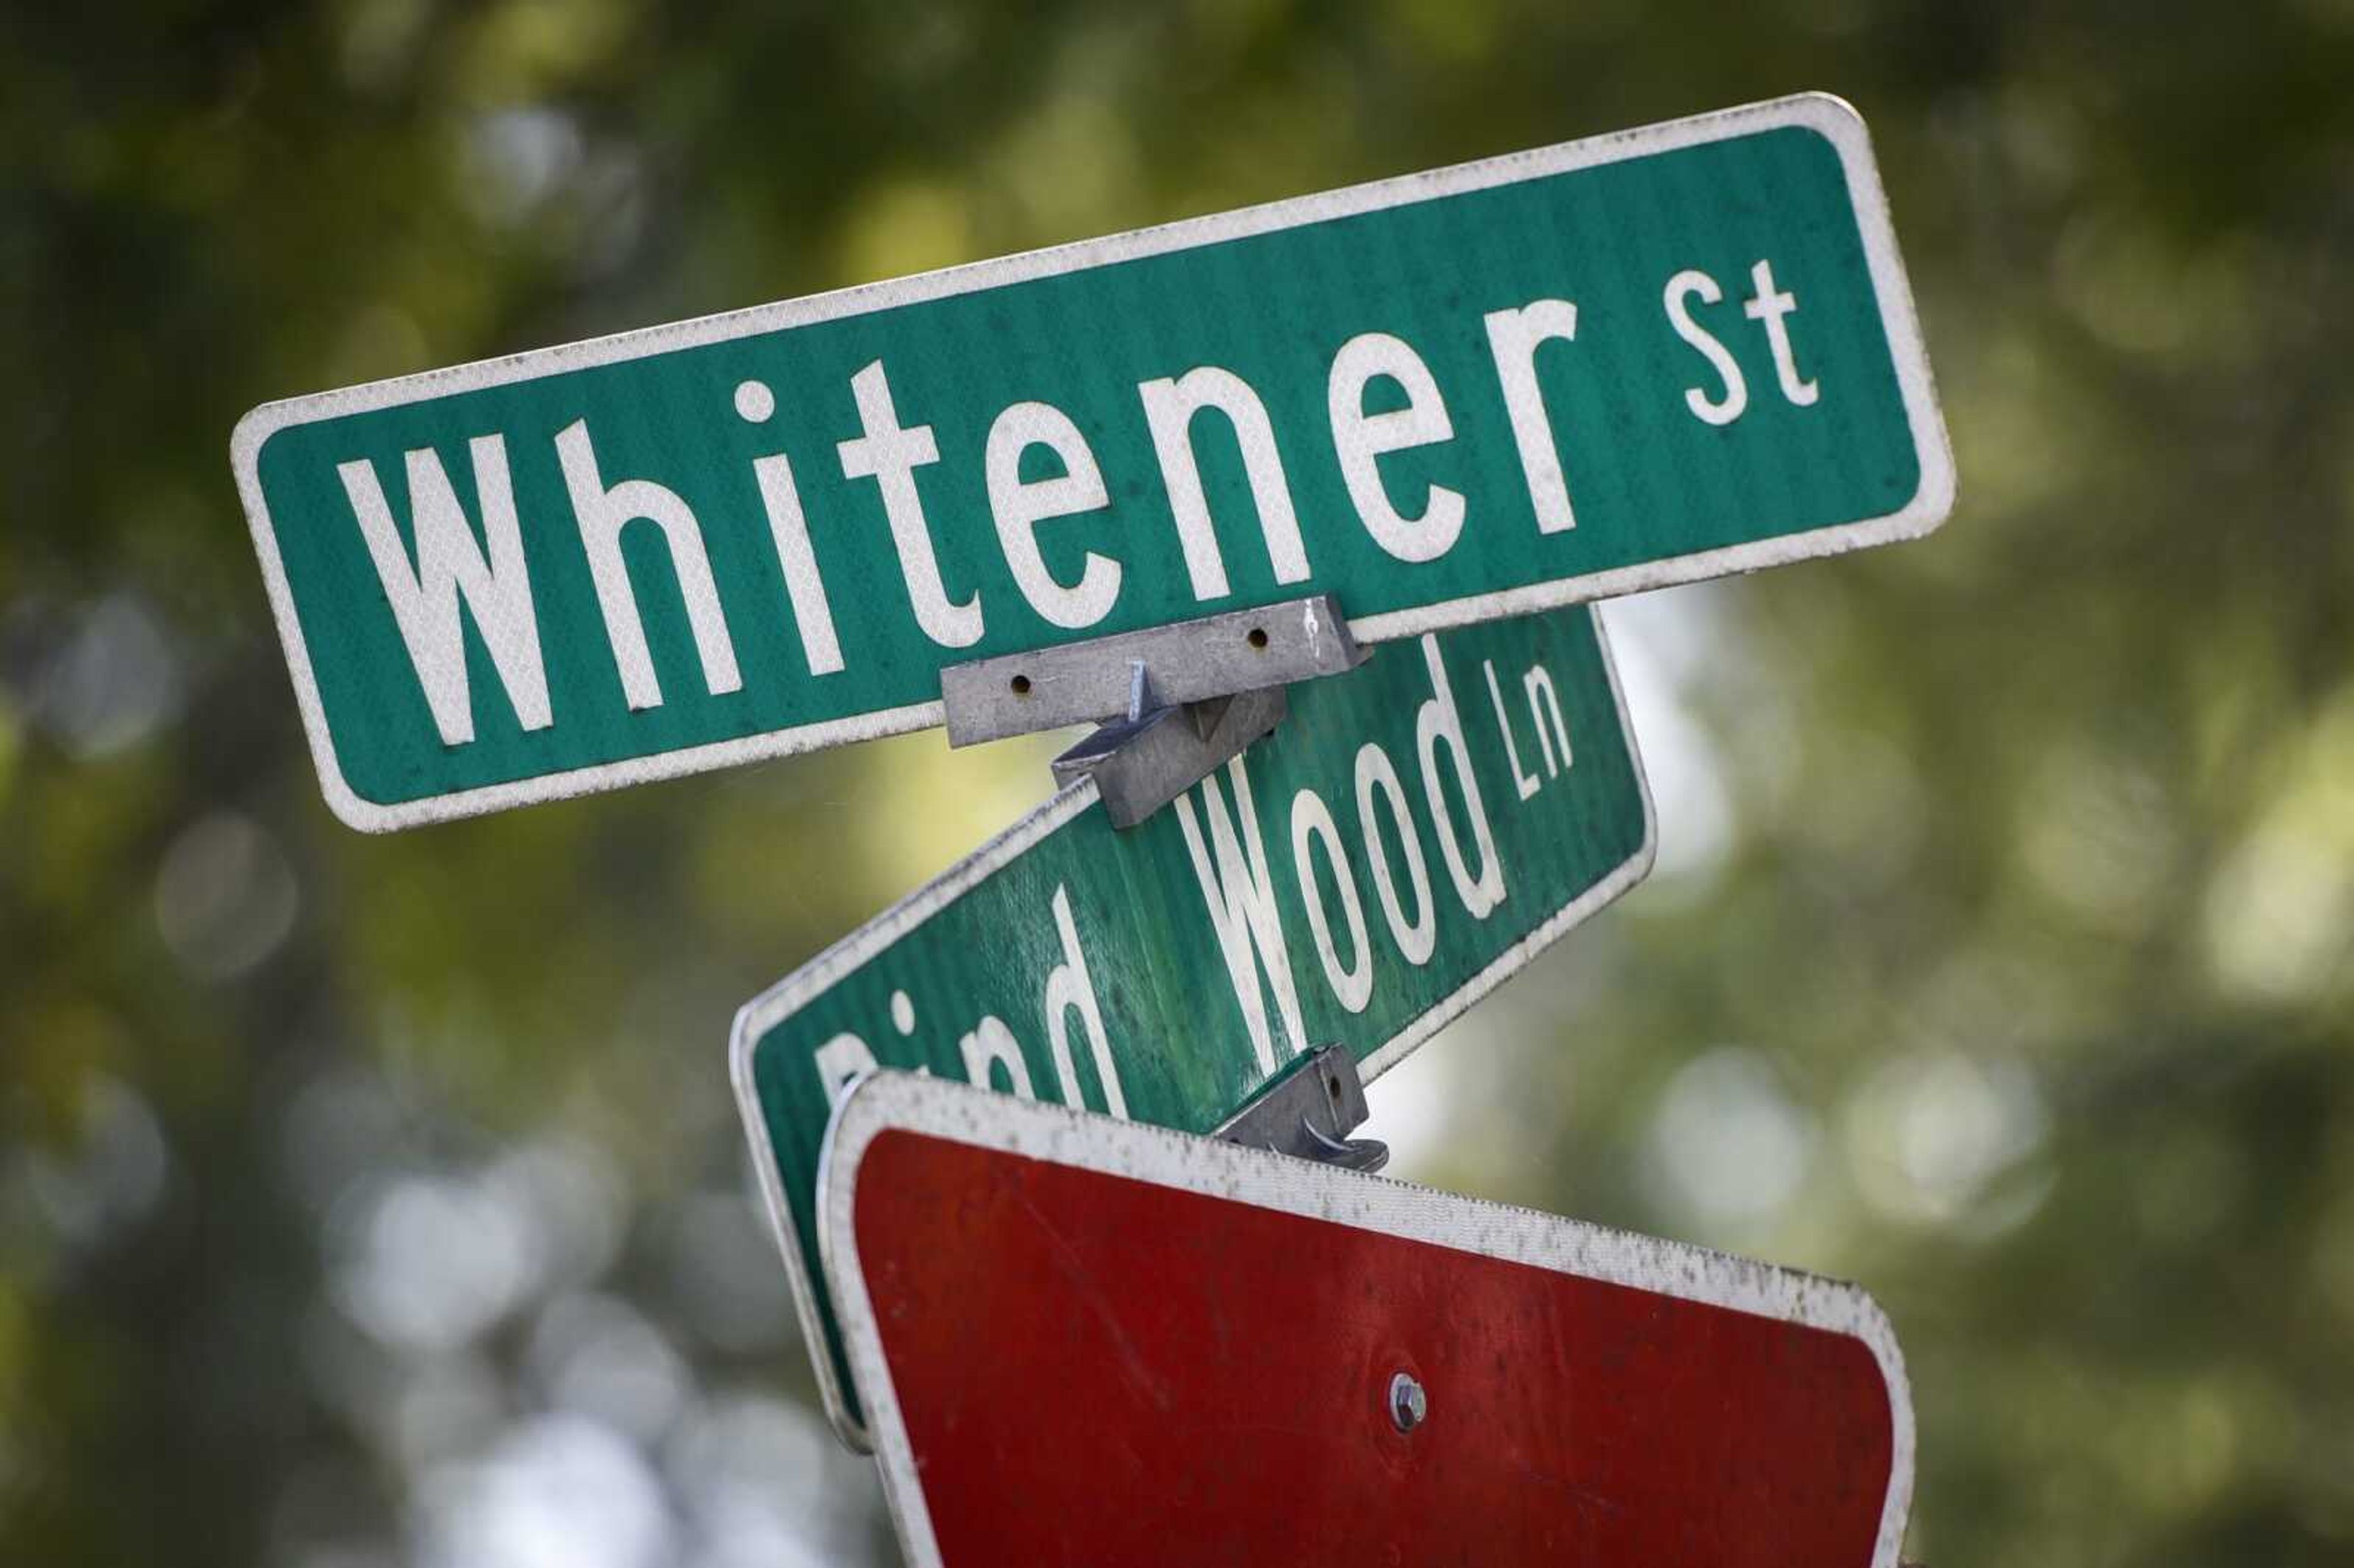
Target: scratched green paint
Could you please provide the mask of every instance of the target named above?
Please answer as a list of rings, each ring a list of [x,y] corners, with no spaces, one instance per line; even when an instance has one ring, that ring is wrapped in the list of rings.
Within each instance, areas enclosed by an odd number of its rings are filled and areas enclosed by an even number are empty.
[[[1267,1002],[1278,1063],[1308,1047],[1341,1042],[1364,1061],[1393,1042],[1411,1043],[1472,1000],[1464,991],[1500,960],[1524,960],[1564,909],[1614,895],[1649,868],[1648,801],[1592,610],[1574,609],[1435,635],[1504,884],[1504,901],[1475,919],[1451,881],[1423,776],[1416,733],[1422,707],[1437,696],[1423,643],[1389,644],[1355,673],[1292,687],[1290,716],[1242,762],[1300,1006],[1303,1032],[1291,1038]],[[1221,1124],[1267,1083],[1183,834],[1182,810],[1193,810],[1208,846],[1212,792],[1237,817],[1241,793],[1225,772],[1132,831],[1117,833],[1093,804],[907,929],[890,913],[843,945],[848,953],[885,941],[814,994],[798,975],[738,1017],[739,1075],[801,1253],[797,1265],[816,1287],[827,1347],[840,1354],[816,1251],[812,1204],[832,1087],[818,1055],[828,1042],[854,1035],[879,1065],[967,1077],[960,1040],[988,1015],[1012,1032],[1039,1098],[1062,1098],[1045,1028],[1045,980],[1066,954],[1051,905],[1065,891],[1130,1117],[1198,1134]],[[1330,807],[1364,915],[1370,955],[1353,954],[1327,852],[1311,852],[1341,967],[1371,962],[1373,984],[1363,1012],[1347,1012],[1328,982],[1313,941],[1292,846],[1295,800],[1310,789]],[[1433,923],[1433,951],[1420,965],[1408,960],[1384,917],[1361,822],[1354,778],[1368,746],[1395,765],[1429,888],[1429,908],[1415,908],[1405,846],[1375,806],[1407,926]],[[1550,673],[1571,744],[1571,764],[1548,772],[1524,683],[1532,666]],[[1108,1108],[1076,1018],[1071,1046],[1085,1107]],[[1470,813],[1445,746],[1434,749],[1450,821],[1467,830]],[[1508,752],[1486,673],[1491,664],[1513,741]],[[1469,831],[1460,832],[1469,872],[1482,871]],[[841,956],[828,954],[803,973],[822,973]]]

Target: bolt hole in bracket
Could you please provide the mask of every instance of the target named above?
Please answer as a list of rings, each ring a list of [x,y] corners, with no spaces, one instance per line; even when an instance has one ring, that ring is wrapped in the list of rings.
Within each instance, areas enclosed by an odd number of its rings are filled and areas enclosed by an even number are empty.
[[[1349,1137],[1370,1115],[1355,1059],[1344,1045],[1321,1047],[1300,1056],[1212,1135],[1222,1140],[1370,1173],[1384,1168],[1390,1155],[1386,1145],[1377,1140]]]
[[[1235,611],[1024,653],[969,662],[940,672],[949,744],[959,747],[1090,721],[1101,726],[1052,764],[1059,785],[1093,776],[1115,828],[1131,828],[1274,728],[1288,712],[1284,688],[1290,682],[1352,670],[1368,656],[1353,639],[1331,596],[1314,596],[1254,609]]]

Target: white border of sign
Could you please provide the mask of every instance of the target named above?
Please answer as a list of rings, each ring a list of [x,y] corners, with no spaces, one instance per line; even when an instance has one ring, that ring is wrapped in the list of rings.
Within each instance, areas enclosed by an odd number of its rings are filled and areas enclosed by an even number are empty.
[[[920,1567],[942,1562],[861,1264],[854,1220],[861,1159],[879,1133],[898,1129],[1517,1263],[1830,1331],[1863,1341],[1878,1362],[1889,1394],[1892,1423],[1891,1473],[1872,1568],[1897,1568],[1912,1499],[1916,1437],[1909,1385],[1892,1325],[1870,1295],[1857,1286],[1699,1248],[1436,1191],[1381,1177],[906,1074],[878,1071],[855,1082],[836,1110],[821,1168],[819,1192],[822,1256],[835,1293],[848,1353],[870,1414],[882,1476],[907,1559]]]
[[[945,721],[938,700],[385,806],[360,799],[342,776],[257,471],[259,450],[277,430],[301,424],[926,302],[1618,162],[1783,126],[1808,127],[1827,137],[1840,156],[1920,465],[1919,489],[1899,512],[1868,520],[1352,620],[1351,633],[1365,643],[1839,553],[1927,534],[1948,515],[1955,494],[1954,465],[1913,301],[1864,122],[1850,104],[1830,94],[1808,93],[1534,150],[868,285],[260,406],[239,422],[230,455],[324,795],[338,818],[360,831],[384,832],[934,726]]]
[[[1097,788],[1090,777],[1065,789],[950,868],[803,965],[738,1010],[730,1033],[730,1075],[751,1148],[766,1209],[789,1275],[801,1331],[814,1364],[824,1408],[840,1438],[856,1452],[872,1451],[868,1432],[852,1413],[825,1340],[812,1282],[806,1276],[797,1227],[784,1196],[753,1073],[753,1052],[761,1035],[878,955],[909,936],[925,922],[1097,801]],[[1361,1077],[1369,1084],[1592,915],[1648,876],[1657,857],[1657,815],[1600,605],[1592,609],[1594,628],[1643,811],[1643,837],[1634,855],[1544,921],[1450,994],[1439,1000],[1359,1063]]]

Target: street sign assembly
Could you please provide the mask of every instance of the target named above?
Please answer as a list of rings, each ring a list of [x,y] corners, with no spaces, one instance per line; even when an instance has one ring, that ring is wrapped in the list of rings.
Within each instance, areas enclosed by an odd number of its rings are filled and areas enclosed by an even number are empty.
[[[1595,599],[1917,535],[1951,509],[1953,462],[1866,131],[1842,101],[1808,95],[907,279],[264,406],[239,424],[231,458],[324,794],[345,822],[384,831],[945,723],[955,746],[1092,720],[1102,726],[1055,762],[1059,794],[740,1011],[730,1046],[734,1085],[828,1413],[845,1441],[876,1452],[907,1556],[917,1563],[1443,1562],[1893,1568],[1912,1491],[1914,1418],[1889,1324],[1851,1286],[1379,1180],[1362,1087],[1650,869],[1655,822]]]
[[[820,1219],[827,1270],[906,1558],[913,1564],[1441,1563],[1734,1568],[1895,1568],[1911,1499],[1914,1436],[1908,1386],[1888,1320],[1860,1288],[1698,1249],[1430,1191],[1317,1163],[886,1071],[864,1079],[845,1097],[827,1147]]]
[[[1650,806],[1596,614],[1577,606],[1392,644],[1352,671],[1299,684],[1277,734],[1129,831],[1116,831],[1088,778],[749,1004],[737,1016],[732,1052],[737,1091],[829,1409],[847,1439],[859,1441],[857,1416],[840,1377],[811,1220],[822,1136],[834,1097],[857,1073],[876,1065],[922,1071],[1202,1134],[1216,1128],[1311,1047],[1344,1044],[1369,1080],[1649,870],[1654,844]]]
[[[885,283],[265,406],[239,425],[232,460],[325,794],[343,820],[373,832],[939,724],[948,667],[1319,595],[1336,600],[1363,644],[1922,534],[1950,509],[1953,465],[1865,128],[1843,102],[1815,94]]]

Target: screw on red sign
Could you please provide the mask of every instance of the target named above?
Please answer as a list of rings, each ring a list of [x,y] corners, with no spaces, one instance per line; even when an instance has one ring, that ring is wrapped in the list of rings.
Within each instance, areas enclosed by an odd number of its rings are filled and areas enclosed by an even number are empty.
[[[1444,1562],[1783,1568],[1894,1568],[1912,1489],[1913,1428],[1908,1390],[1887,1320],[1858,1288],[1681,1245],[1443,1194],[1327,1166],[901,1075],[879,1073],[851,1092],[833,1131],[820,1214],[853,1366],[908,1558],[918,1563]]]

